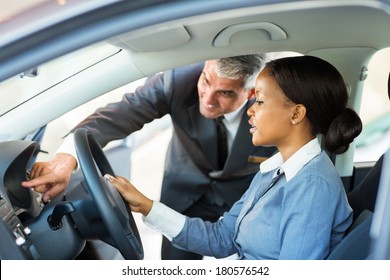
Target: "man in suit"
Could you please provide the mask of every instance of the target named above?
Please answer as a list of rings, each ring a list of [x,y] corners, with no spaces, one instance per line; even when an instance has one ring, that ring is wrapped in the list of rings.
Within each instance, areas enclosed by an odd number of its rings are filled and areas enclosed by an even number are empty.
[[[258,170],[258,165],[261,160],[272,155],[276,149],[269,147],[255,147],[251,141],[250,128],[246,111],[253,104],[255,79],[264,65],[264,55],[248,55],[212,60],[173,69],[149,78],[144,86],[138,88],[134,93],[126,94],[120,102],[111,104],[99,109],[75,127],[86,127],[102,147],[111,141],[122,138],[142,128],[144,124],[170,113],[174,130],[167,153],[161,195],[161,201],[177,211],[189,216],[215,221],[237,201],[247,189],[254,175]],[[77,166],[75,153],[61,147],[53,160],[45,163],[35,163],[30,175],[31,180],[22,184],[27,187],[33,187],[44,194],[42,199],[47,200],[64,190],[69,181],[72,172]],[[163,239],[162,259],[201,259],[201,256],[172,247],[167,239]],[[222,159],[218,147],[224,145],[218,142],[218,129],[217,119],[225,125],[221,127],[226,131],[228,157]],[[72,146],[73,137],[67,137],[64,146]]]

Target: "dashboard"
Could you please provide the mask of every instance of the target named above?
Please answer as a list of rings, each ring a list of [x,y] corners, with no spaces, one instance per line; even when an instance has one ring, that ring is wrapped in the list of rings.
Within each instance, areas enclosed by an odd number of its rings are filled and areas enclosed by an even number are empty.
[[[81,170],[73,175],[65,191],[54,198],[48,203],[43,203],[40,194],[29,188],[22,187],[21,182],[27,180],[29,167],[34,163],[39,146],[38,142],[26,140],[0,141],[0,259],[65,260],[76,259],[83,250],[88,240],[100,240],[118,249],[126,259],[143,259],[142,243],[136,225],[129,208],[115,188],[106,181],[102,175],[108,173],[86,173],[81,163]],[[96,158],[96,164],[100,167],[104,165],[107,170],[111,168],[101,149]],[[91,155],[86,150],[84,159]],[[91,158],[91,166],[95,165],[95,161]],[[91,178],[95,180],[94,184],[90,182]]]
[[[27,179],[26,167],[36,148],[36,143],[31,141],[21,141],[9,141],[0,143],[0,149],[1,153],[0,162],[0,215],[1,219],[0,230],[2,237],[0,255],[2,259],[40,259],[39,254],[30,239],[31,230],[28,226],[24,226],[22,220],[28,220],[39,214],[39,205],[37,202],[37,196],[29,189],[20,186],[20,182]]]
[[[85,208],[92,209],[93,214],[92,198],[88,198],[88,194],[83,187],[78,188],[79,195],[74,196],[74,202],[66,201],[65,194],[59,196],[46,205],[41,202],[40,194],[31,189],[22,187],[21,182],[28,179],[28,168],[31,164],[38,146],[37,142],[24,140],[0,142],[0,216],[1,220],[0,231],[2,237],[0,242],[0,259],[73,259],[81,252],[85,245],[86,239],[80,232],[70,214],[76,211],[74,205],[75,201],[82,201],[79,205],[77,215],[83,218],[83,222],[89,225],[90,219],[97,219],[92,215],[85,215]],[[79,182],[76,187],[82,184]]]

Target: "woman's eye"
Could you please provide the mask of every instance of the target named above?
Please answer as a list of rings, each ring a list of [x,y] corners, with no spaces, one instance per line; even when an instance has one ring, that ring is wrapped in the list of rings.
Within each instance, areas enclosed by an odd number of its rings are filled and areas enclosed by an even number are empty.
[[[255,103],[256,101],[257,105],[260,105],[264,103],[262,100],[256,100]]]

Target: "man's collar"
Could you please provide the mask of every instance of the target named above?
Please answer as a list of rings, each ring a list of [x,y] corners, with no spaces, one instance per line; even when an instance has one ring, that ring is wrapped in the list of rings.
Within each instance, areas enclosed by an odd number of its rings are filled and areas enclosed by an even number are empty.
[[[241,117],[242,113],[247,102],[246,100],[238,109],[232,112],[224,114],[225,121],[227,121],[229,123],[236,121],[237,119]]]

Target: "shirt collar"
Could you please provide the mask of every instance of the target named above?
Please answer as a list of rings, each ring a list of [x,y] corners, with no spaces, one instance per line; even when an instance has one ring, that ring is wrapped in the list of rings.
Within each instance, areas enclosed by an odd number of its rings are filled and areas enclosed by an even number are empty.
[[[225,121],[229,123],[233,123],[234,122],[238,119],[241,118],[242,113],[245,106],[247,102],[246,100],[238,109],[232,112],[224,114]]]
[[[260,165],[260,172],[262,173],[270,171],[275,169],[280,168],[282,172],[284,172],[286,177],[286,181],[291,180],[301,169],[305,165],[312,159],[321,152],[321,148],[319,142],[317,138],[315,138],[303,146],[296,152],[284,163],[280,153],[276,154],[262,163]]]

